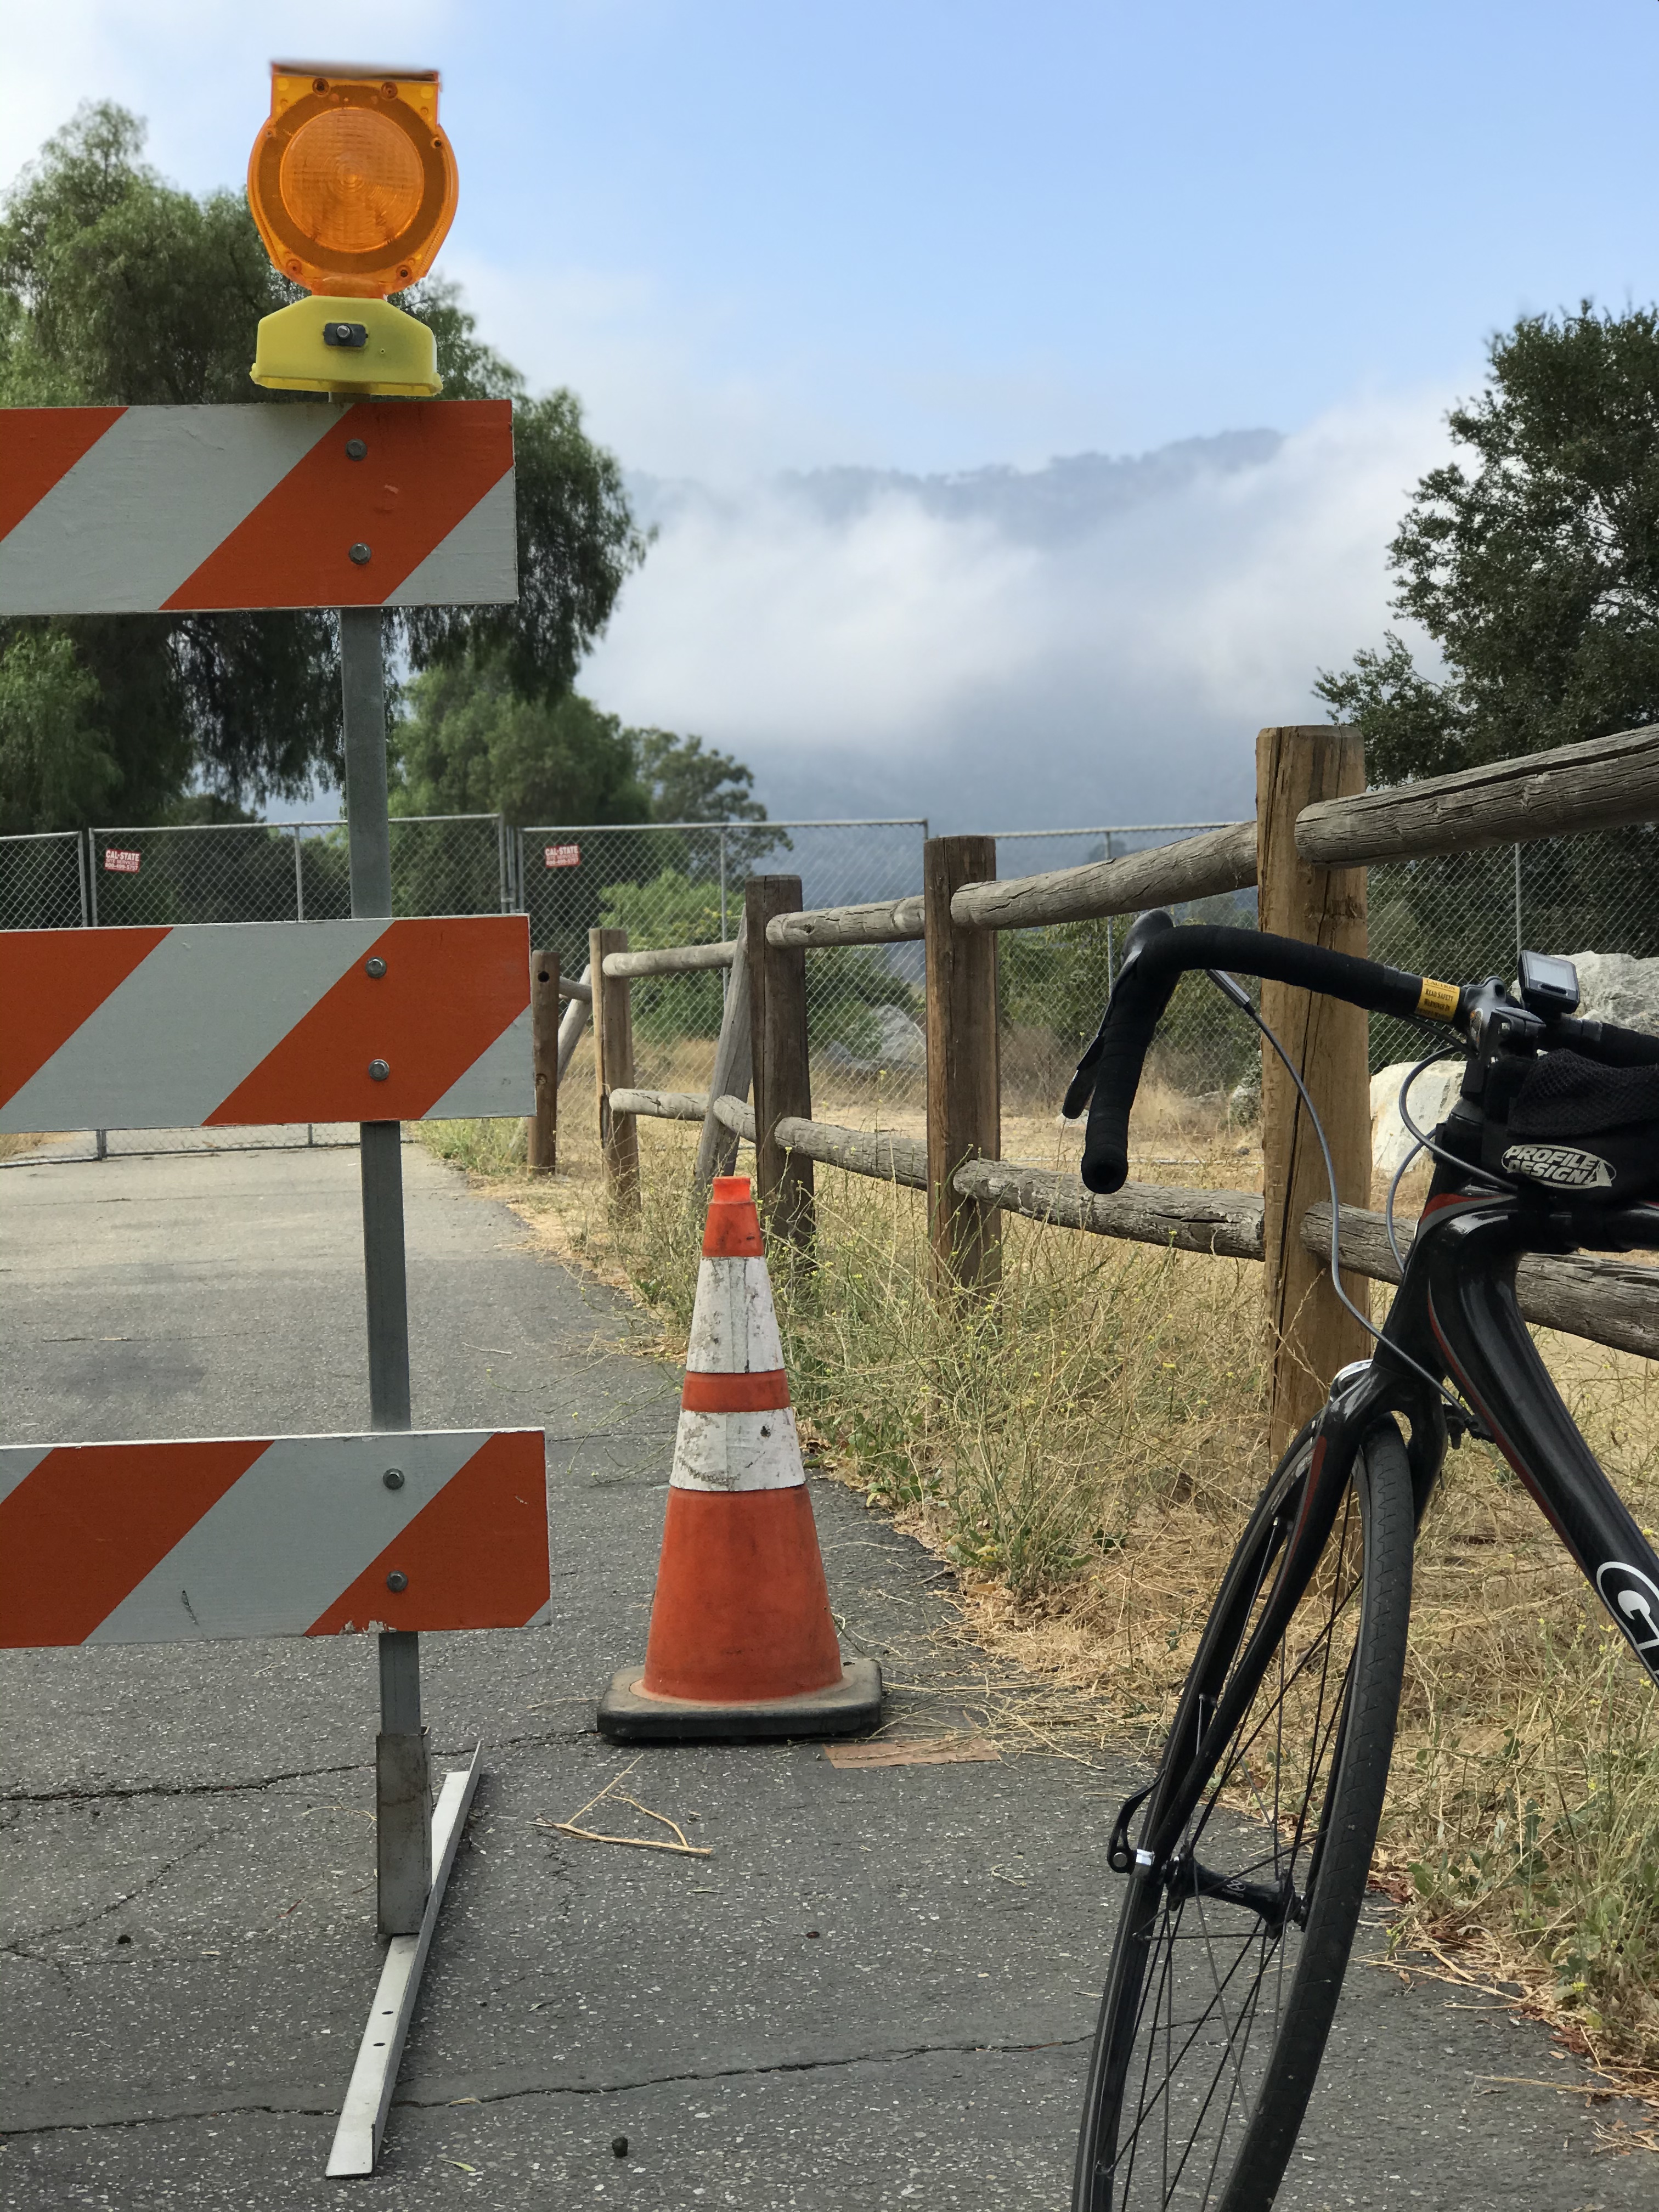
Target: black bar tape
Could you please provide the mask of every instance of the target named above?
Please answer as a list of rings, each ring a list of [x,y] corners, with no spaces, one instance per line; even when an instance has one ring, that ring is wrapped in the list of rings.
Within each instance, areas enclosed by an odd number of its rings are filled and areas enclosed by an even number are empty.
[[[1267,933],[1218,926],[1176,926],[1164,915],[1148,915],[1132,933],[1129,951],[1099,1031],[1067,1092],[1063,1110],[1072,1117],[1090,1105],[1081,1172],[1085,1187],[1099,1193],[1115,1192],[1127,1180],[1127,1122],[1152,1036],[1182,972],[1215,968],[1243,973],[1337,997],[1368,1010],[1412,1019],[1418,1017],[1424,979],[1377,963]]]
[[[1563,1017],[1550,1024],[1550,1040],[1565,1044],[1585,1057],[1610,1066],[1628,1067],[1659,1065],[1659,1037],[1592,1019]]]

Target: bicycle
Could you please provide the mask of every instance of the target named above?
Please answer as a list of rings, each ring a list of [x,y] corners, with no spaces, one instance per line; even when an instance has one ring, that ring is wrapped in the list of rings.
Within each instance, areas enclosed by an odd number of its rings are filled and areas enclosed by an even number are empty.
[[[1516,998],[1497,979],[1458,987],[1262,933],[1174,923],[1159,912],[1136,923],[1105,1016],[1065,1101],[1068,1116],[1089,1106],[1082,1180],[1109,1193],[1127,1178],[1127,1122],[1148,1046],[1182,972],[1203,971],[1255,1021],[1297,1084],[1332,1176],[1331,1281],[1376,1343],[1334,1379],[1328,1404],[1291,1443],[1249,1518],[1205,1626],[1152,1783],[1126,1801],[1111,1831],[1108,1862],[1127,1878],[1090,2070],[1075,2170],[1073,2212],[1136,2212],[1154,2205],[1263,2212],[1276,2196],[1311,2094],[1355,1936],[1383,1802],[1403,1678],[1415,1534],[1448,1448],[1470,1433],[1495,1443],[1591,1583],[1650,1677],[1659,1684],[1659,1560],[1589,1449],[1540,1361],[1516,1304],[1515,1267],[1522,1253],[1659,1249],[1659,1037],[1577,1018],[1577,975],[1568,961],[1523,954]],[[1233,975],[1239,972],[1328,994],[1371,1012],[1449,1025],[1468,1044],[1462,1097],[1431,1135],[1411,1122],[1406,1097],[1417,1074],[1463,1046],[1429,1053],[1401,1086],[1401,1115],[1436,1170],[1389,1318],[1379,1331],[1345,1297],[1338,1273],[1340,1212],[1328,1150],[1299,1075]],[[1393,1212],[1403,1164],[1389,1192],[1388,1231],[1398,1258]]]

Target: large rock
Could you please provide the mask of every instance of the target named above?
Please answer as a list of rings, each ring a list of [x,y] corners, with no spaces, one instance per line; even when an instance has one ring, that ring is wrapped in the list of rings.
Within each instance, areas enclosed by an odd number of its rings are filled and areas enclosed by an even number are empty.
[[[1370,1089],[1373,1175],[1392,1176],[1415,1141],[1401,1119],[1398,1103],[1401,1086],[1416,1062],[1404,1061],[1387,1066],[1371,1077]],[[1431,1133],[1449,1110],[1460,1091],[1464,1066],[1462,1057],[1425,1069],[1413,1085],[1407,1102],[1413,1122],[1426,1133]]]
[[[836,1041],[824,1047],[816,1056],[823,1065],[845,1074],[868,1078],[892,1073],[925,1073],[927,1060],[926,1032],[903,1009],[884,1003],[872,1009],[877,1036],[877,1057],[858,1059],[845,1044]]]
[[[882,1005],[874,1009],[879,1036],[879,1056],[884,1066],[893,1070],[925,1071],[927,1061],[926,1031],[898,1006]]]
[[[1583,951],[1569,955],[1577,972],[1581,995],[1578,1013],[1582,1018],[1599,1019],[1635,1030],[1659,1033],[1659,958],[1644,958],[1625,953]]]

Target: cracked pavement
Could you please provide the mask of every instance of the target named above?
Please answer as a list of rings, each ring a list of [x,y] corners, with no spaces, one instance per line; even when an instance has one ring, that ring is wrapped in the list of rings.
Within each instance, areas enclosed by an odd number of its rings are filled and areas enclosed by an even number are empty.
[[[0,2205],[6,2210],[331,2206],[348,2190],[388,2207],[548,2208],[578,2197],[652,2208],[1062,2207],[1083,2070],[1115,1905],[1104,1833],[1131,1774],[1058,1759],[838,1771],[811,1744],[649,1750],[627,1786],[713,1852],[708,1860],[613,1848],[549,1832],[630,1763],[593,1734],[593,1699],[615,1668],[641,1654],[678,1398],[678,1375],[613,1348],[628,1323],[623,1302],[526,1251],[520,1224],[416,1149],[405,1147],[415,1415],[421,1425],[538,1422],[548,1429],[555,1619],[546,1631],[422,1638],[426,1709],[441,1768],[488,1744],[481,1791],[445,1904],[377,2177],[331,2185],[321,2168],[376,1976],[371,1818],[376,1656],[368,1638],[0,1654]],[[8,1441],[276,1431],[357,1425],[366,1415],[356,1157],[325,1150],[182,1153],[0,1173],[0,1398]],[[1601,2155],[1581,2076],[1540,2030],[1468,2008],[1465,1992],[1357,1967],[1283,2206],[1421,2205],[1545,2212],[1650,2203],[1651,2161]],[[936,1562],[834,1484],[813,1495],[845,1643],[883,1660],[899,1735],[972,1726],[950,1687],[972,1672]]]

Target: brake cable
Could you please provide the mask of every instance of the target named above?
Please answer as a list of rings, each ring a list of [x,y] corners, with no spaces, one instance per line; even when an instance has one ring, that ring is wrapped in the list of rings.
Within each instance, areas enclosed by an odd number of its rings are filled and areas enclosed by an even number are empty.
[[[1441,1061],[1460,1057],[1460,1047],[1448,1047],[1430,1054],[1411,1068],[1401,1086],[1397,1103],[1403,1127],[1415,1140],[1405,1154],[1390,1182],[1385,1209],[1385,1225],[1392,1255],[1403,1276],[1405,1261],[1395,1235],[1395,1210],[1397,1193],[1401,1180],[1419,1153],[1426,1151],[1437,1159],[1449,1160],[1452,1158],[1419,1129],[1411,1117],[1406,1101],[1412,1085],[1428,1067]]]
[[[1346,1295],[1340,1281],[1340,1208],[1334,1170],[1325,1133],[1300,1073],[1278,1037],[1235,977],[1219,969],[1207,969],[1203,971],[1224,996],[1248,1016],[1272,1047],[1293,1081],[1317,1139],[1323,1160],[1331,1201],[1331,1231],[1328,1270],[1333,1288],[1341,1304],[1379,1346],[1385,1344],[1382,1334]],[[1478,1419],[1446,1384],[1395,1342],[1385,1345],[1390,1353],[1422,1378],[1475,1435],[1486,1434]],[[1431,1142],[1414,1131],[1421,1144],[1434,1151]],[[1433,1060],[1449,1056],[1445,1052],[1437,1052]]]

